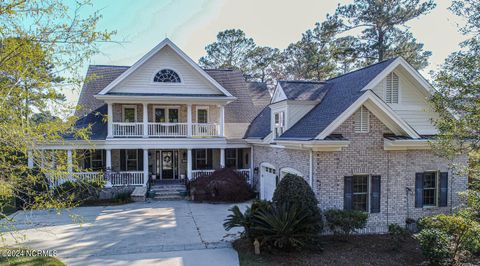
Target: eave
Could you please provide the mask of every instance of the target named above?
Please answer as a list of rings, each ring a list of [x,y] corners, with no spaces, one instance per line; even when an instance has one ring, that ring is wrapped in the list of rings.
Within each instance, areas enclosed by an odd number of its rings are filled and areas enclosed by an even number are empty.
[[[230,96],[207,96],[203,97],[193,96],[169,96],[161,95],[163,96],[141,95],[100,95],[98,94],[94,96],[97,100],[102,100],[108,103],[108,102],[115,103],[113,102],[132,103],[136,103],[140,102],[145,103],[173,103],[171,102],[180,103],[186,103],[184,104],[193,103],[200,103],[223,104],[227,104],[237,99],[236,97]]]
[[[384,139],[384,150],[391,151],[395,151],[395,150],[399,151],[412,150],[430,150],[431,148],[430,140],[421,139],[403,140],[394,140]]]
[[[348,147],[351,141],[347,140],[313,140],[305,141],[283,140],[276,140],[276,144],[282,146],[286,148],[297,149],[304,149],[316,151],[342,151],[342,148]]]

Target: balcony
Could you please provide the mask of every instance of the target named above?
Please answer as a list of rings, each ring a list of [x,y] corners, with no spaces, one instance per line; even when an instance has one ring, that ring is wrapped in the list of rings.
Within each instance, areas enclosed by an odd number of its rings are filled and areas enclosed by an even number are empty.
[[[189,137],[189,128],[188,123],[147,123],[148,134],[144,135],[144,124],[136,122],[135,123],[123,122],[112,122],[113,131],[113,137]],[[191,137],[216,137],[220,136],[220,125],[213,123],[191,123]]]

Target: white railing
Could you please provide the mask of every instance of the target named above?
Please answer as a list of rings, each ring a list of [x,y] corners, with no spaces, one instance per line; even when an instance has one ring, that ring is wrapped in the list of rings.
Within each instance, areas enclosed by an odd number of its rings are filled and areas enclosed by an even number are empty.
[[[218,131],[219,126],[215,123],[193,123],[192,126],[192,135],[194,136],[205,137],[218,136],[219,129]]]
[[[149,123],[148,126],[148,132],[149,136],[160,137],[180,136],[183,137],[187,136],[188,127],[188,123]]]
[[[46,174],[46,176],[50,183],[50,185],[54,187],[62,184],[68,181],[74,182],[80,180],[99,181],[103,180],[103,173],[101,172],[76,172],[71,175],[70,177],[68,173],[64,173]]]
[[[216,170],[210,169],[212,170],[192,170],[192,178],[191,178],[192,180],[196,179],[201,176],[209,176]]]
[[[238,169],[236,170],[240,175],[244,176],[248,183],[249,181],[249,184],[251,180],[250,179],[251,175],[250,173],[250,169]]]
[[[127,171],[123,172],[112,172],[110,175],[110,179],[112,187],[113,186],[117,186],[136,185],[143,185],[144,183],[144,175],[143,171]]]
[[[132,137],[138,137],[143,135],[143,123],[139,123],[121,122],[114,122],[113,124],[112,122],[113,128],[113,136]]]

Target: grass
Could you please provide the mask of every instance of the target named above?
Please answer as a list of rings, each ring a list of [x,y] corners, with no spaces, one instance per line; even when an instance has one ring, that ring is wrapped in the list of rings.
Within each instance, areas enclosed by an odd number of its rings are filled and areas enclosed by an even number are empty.
[[[0,265],[5,266],[16,266],[20,265],[27,266],[64,266],[65,264],[56,258],[52,257],[0,257]]]

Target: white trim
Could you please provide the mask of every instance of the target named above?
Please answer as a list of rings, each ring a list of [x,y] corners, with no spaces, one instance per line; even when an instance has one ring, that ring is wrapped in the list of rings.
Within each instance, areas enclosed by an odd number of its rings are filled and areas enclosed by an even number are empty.
[[[293,168],[289,167],[282,167],[284,168],[280,168],[280,180],[287,174],[289,173],[292,174],[302,177],[306,176],[301,172]]]
[[[151,79],[151,84],[154,85],[160,85],[164,84],[173,85],[179,85],[183,84],[183,78],[176,69],[175,69],[171,67],[165,67],[158,70],[154,73],[152,78]],[[154,79],[157,74],[158,73],[163,70],[169,70],[173,71],[179,76],[180,82],[155,82]]]
[[[271,99],[271,104],[279,102],[287,99],[287,98],[284,92],[282,86],[281,88],[280,83],[277,83],[277,85]]]
[[[421,140],[395,140],[393,141],[388,139],[384,139],[384,150],[428,150],[432,149],[432,147],[429,140],[419,139]]]
[[[198,110],[206,110],[207,112],[207,120],[206,124],[210,123],[210,113],[209,106],[196,106],[195,111],[196,109],[196,115],[195,119],[196,117],[195,123],[199,123],[198,120]]]
[[[222,92],[225,96],[234,97],[216,81],[202,69],[189,57],[178,47],[170,40],[170,39],[166,38],[146,54],[134,64],[102,90],[98,95],[104,95],[112,89],[136,70],[159,51],[166,46],[168,46],[174,50],[178,55],[197,71],[215,87]]]
[[[138,119],[137,116],[137,106],[135,105],[123,105],[122,103],[122,122],[125,122],[125,109],[128,108],[133,108],[134,110],[135,115],[135,119],[134,121],[130,121],[128,122],[135,123],[136,123]]]
[[[163,123],[181,123],[180,120],[180,111],[181,107],[177,105],[170,105],[172,106],[166,105],[153,105],[152,110],[152,114],[153,122],[157,122],[155,121],[156,117],[156,112],[155,114],[156,109],[165,109],[165,120],[167,120]],[[171,109],[176,109],[178,112],[178,121],[176,122],[170,122],[169,119],[169,111],[167,111]]]
[[[371,91],[367,91],[352,104],[316,137],[315,139],[324,139],[328,136],[337,128],[350,117],[353,115],[358,108],[369,100],[371,103],[370,107],[377,107],[381,111],[397,126],[405,133],[409,136],[415,139],[417,139],[421,137],[401,118],[382,100],[376,95]],[[398,129],[394,128],[392,124],[384,120],[383,122],[388,128],[389,124],[394,133],[399,134]],[[367,107],[374,115],[376,110],[372,110],[368,105]],[[381,117],[378,118],[382,121]]]

